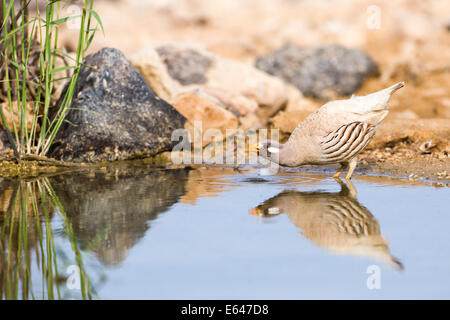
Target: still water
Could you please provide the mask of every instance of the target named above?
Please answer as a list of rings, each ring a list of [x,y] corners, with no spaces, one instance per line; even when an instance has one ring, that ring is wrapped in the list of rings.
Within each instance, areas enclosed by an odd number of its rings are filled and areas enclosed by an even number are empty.
[[[275,175],[263,175],[255,169],[236,170],[219,167],[165,170],[142,167],[113,167],[86,172],[75,172],[27,180],[0,179],[0,292],[2,299],[331,299],[450,298],[450,189],[396,179],[354,176],[353,184],[356,191],[322,173],[295,170],[280,172]]]

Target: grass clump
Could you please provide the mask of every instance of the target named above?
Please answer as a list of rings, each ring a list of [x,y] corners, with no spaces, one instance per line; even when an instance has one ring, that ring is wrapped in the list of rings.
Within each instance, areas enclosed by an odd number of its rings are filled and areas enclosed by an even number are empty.
[[[102,30],[102,24],[98,15],[93,9],[94,0],[85,0],[81,2],[79,7],[80,15],[62,17],[62,9],[71,3],[69,1],[55,0],[45,1],[45,12],[41,12],[39,8],[42,1],[35,0],[0,0],[0,106],[0,112],[1,122],[14,152],[14,157],[19,160],[29,155],[45,156],[48,152],[63,121],[68,111],[73,98],[76,83],[85,54],[99,28],[91,26],[95,20]],[[79,19],[79,31],[76,51],[75,55],[70,55],[60,48],[58,34],[62,25],[73,19]],[[67,88],[56,104],[55,92],[57,88],[57,83],[63,81],[68,82]],[[33,1],[36,8],[32,17],[29,7]],[[58,64],[57,59],[64,61],[64,65]],[[62,77],[57,76],[62,73],[66,74]]]

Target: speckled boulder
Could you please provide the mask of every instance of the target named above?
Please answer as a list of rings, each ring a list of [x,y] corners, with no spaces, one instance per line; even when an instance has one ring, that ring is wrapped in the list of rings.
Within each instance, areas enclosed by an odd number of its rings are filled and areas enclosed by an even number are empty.
[[[49,155],[66,161],[83,162],[113,161],[152,156],[170,149],[178,142],[171,142],[171,135],[174,129],[183,128],[187,120],[169,104],[157,96],[148,86],[143,78],[131,65],[125,57],[118,49],[105,48],[85,58],[86,67],[82,68],[78,78],[73,101],[65,122],[58,133]]]
[[[358,49],[352,49],[337,45],[328,45],[311,48],[300,47],[289,44],[278,50],[258,58],[255,64],[257,68],[270,74],[281,78],[298,88],[304,95],[323,100],[329,100],[341,96],[351,95],[360,87],[364,79],[369,76],[378,74],[378,68],[375,62],[365,53]]]

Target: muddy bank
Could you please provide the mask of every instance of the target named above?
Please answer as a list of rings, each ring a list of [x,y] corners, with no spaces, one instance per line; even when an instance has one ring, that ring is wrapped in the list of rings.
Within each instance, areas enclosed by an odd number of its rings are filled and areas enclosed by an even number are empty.
[[[34,156],[28,156],[20,161],[15,160],[12,153],[0,155],[0,177],[11,178],[34,178],[42,176],[51,176],[74,171],[110,170],[116,168],[126,168],[131,167],[138,168],[144,166],[150,168],[163,168],[172,169],[189,167],[190,166],[176,165],[172,164],[170,160],[170,152],[166,152],[150,157],[139,159],[110,162],[104,161],[92,163],[82,163],[66,162],[60,161],[50,158]]]
[[[443,119],[419,119],[415,120],[389,120],[382,124],[376,137],[372,143],[368,146],[368,149],[359,156],[360,162],[359,170],[367,170],[371,172],[403,177],[407,177],[410,179],[423,179],[431,181],[436,181],[449,186],[450,180],[450,121]]]
[[[407,180],[412,183],[421,182],[439,187],[450,187],[450,159],[438,159],[428,155],[417,155],[412,151],[408,149],[399,148],[395,150],[387,148],[384,150],[378,149],[365,151],[358,156],[359,161],[356,169],[354,175],[366,178],[385,177],[395,179]],[[323,172],[331,176],[339,169],[339,165],[331,165],[327,166],[304,166],[295,170],[307,170]]]
[[[414,151],[404,148],[399,148],[395,150],[387,147],[385,150],[379,150],[367,151],[360,155],[359,165],[357,169],[357,173],[365,173],[386,175],[396,177],[407,178],[410,180],[419,180],[433,182],[438,186],[445,186],[450,187],[450,158],[443,159],[436,158],[429,154],[416,155]]]
[[[399,128],[399,135],[386,135],[386,131],[392,122],[390,121],[380,128],[380,132],[371,144],[358,156],[359,162],[354,174],[368,177],[388,177],[417,182],[431,183],[436,186],[450,187],[450,157],[448,152],[439,141],[439,136],[430,132],[420,132],[423,134],[408,134],[408,130],[403,127]],[[13,160],[11,156],[5,161],[0,161],[0,177],[15,178],[32,178],[42,176],[49,176],[76,171],[108,170],[126,167],[140,168],[145,167],[149,170],[162,168],[166,169],[183,168],[206,168],[211,169],[220,167],[220,164],[182,165],[174,165],[171,160],[171,152],[165,152],[154,157],[127,161],[88,163],[64,163],[52,159],[32,160],[24,160],[19,163]],[[305,166],[288,170],[309,171],[321,171],[331,176],[338,168],[338,164],[328,166]],[[241,166],[229,165],[230,169],[250,168],[248,164]],[[401,128],[404,132],[400,134]]]

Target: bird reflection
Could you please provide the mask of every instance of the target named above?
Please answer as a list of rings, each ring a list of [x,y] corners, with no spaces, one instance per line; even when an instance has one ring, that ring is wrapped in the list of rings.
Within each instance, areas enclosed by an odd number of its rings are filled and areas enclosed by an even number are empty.
[[[390,254],[387,240],[382,236],[379,224],[369,210],[358,202],[356,198],[356,191],[352,185],[348,188],[342,181],[338,180],[342,190],[338,193],[322,192],[310,192],[284,191],[274,197],[269,199],[254,209],[249,213],[266,218],[273,217],[283,213],[287,214],[292,223],[302,230],[302,234],[318,246],[329,249],[332,253],[362,256],[386,263],[398,269],[403,269],[402,263]]]

